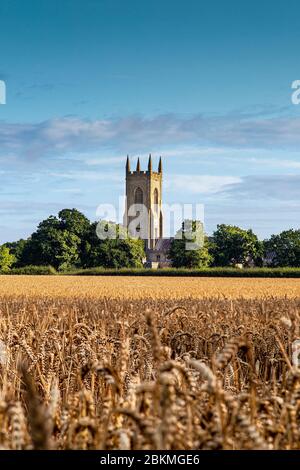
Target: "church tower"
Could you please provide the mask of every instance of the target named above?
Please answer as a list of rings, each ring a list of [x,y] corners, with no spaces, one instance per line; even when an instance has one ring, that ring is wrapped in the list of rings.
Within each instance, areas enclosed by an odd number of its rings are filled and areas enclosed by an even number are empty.
[[[152,170],[152,158],[150,153],[148,163],[148,167],[147,171],[141,171],[140,162],[138,158],[135,172],[130,170],[130,159],[127,155],[126,170],[126,203],[124,223],[132,236],[144,239],[146,248],[151,249],[155,247],[157,240],[163,237],[162,197],[162,162],[160,158],[157,172]]]

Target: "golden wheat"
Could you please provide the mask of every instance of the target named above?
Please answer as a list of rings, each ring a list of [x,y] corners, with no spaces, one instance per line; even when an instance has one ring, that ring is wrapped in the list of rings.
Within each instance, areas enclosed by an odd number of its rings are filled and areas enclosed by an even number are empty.
[[[150,297],[154,299],[210,298],[230,298],[234,299],[242,297],[246,298],[285,297],[291,298],[300,297],[300,279],[276,278],[225,278],[193,277],[119,276],[51,276],[0,275],[0,296],[25,296],[29,297],[36,296],[50,297],[95,298],[143,299]]]
[[[284,298],[254,299],[194,298],[176,299],[163,298],[125,299],[89,296],[70,298],[67,289],[64,297],[8,295],[0,297],[0,449],[300,449],[300,372],[292,363],[292,342],[298,338],[300,300]],[[160,280],[164,286],[170,279]],[[46,280],[39,278],[42,286]],[[107,278],[101,278],[106,286]],[[26,279],[25,285],[33,281]]]

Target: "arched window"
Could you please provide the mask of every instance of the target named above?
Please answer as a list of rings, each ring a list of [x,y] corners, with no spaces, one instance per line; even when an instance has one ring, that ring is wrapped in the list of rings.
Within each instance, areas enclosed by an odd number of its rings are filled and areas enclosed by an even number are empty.
[[[158,192],[157,188],[155,188],[154,193],[154,204],[157,205],[158,205]]]
[[[137,189],[136,187],[135,194],[135,204],[143,204],[143,192],[141,188],[139,186]]]

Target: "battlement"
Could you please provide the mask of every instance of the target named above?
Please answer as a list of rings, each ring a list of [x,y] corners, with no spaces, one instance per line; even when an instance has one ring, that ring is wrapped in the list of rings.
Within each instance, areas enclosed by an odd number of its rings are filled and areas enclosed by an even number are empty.
[[[142,171],[140,167],[140,160],[138,157],[137,162],[136,169],[135,171],[131,171],[130,167],[130,163],[129,156],[127,156],[126,167],[126,174],[129,175],[138,175],[136,174],[143,175],[150,175],[148,174],[155,175],[161,175],[162,173],[162,161],[160,156],[158,167],[158,172],[152,171],[152,158],[150,153],[148,163],[148,167],[147,171]]]
[[[149,174],[156,176],[160,176],[160,174],[159,172],[149,171],[141,171],[143,170],[138,171],[134,170],[135,171],[131,171],[127,172],[127,176],[134,175],[151,175]]]

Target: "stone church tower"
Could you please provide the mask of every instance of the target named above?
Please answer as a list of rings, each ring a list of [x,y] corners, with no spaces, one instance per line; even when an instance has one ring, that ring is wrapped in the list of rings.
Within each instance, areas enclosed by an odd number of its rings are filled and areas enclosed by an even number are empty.
[[[138,237],[144,239],[146,249],[150,250],[155,248],[157,241],[163,237],[162,195],[162,162],[160,158],[157,172],[153,171],[152,166],[152,158],[149,154],[148,167],[148,171],[142,171],[140,167],[140,161],[138,158],[135,172],[131,171],[129,157],[127,157],[126,168],[126,202],[124,224],[129,230],[132,236]]]

